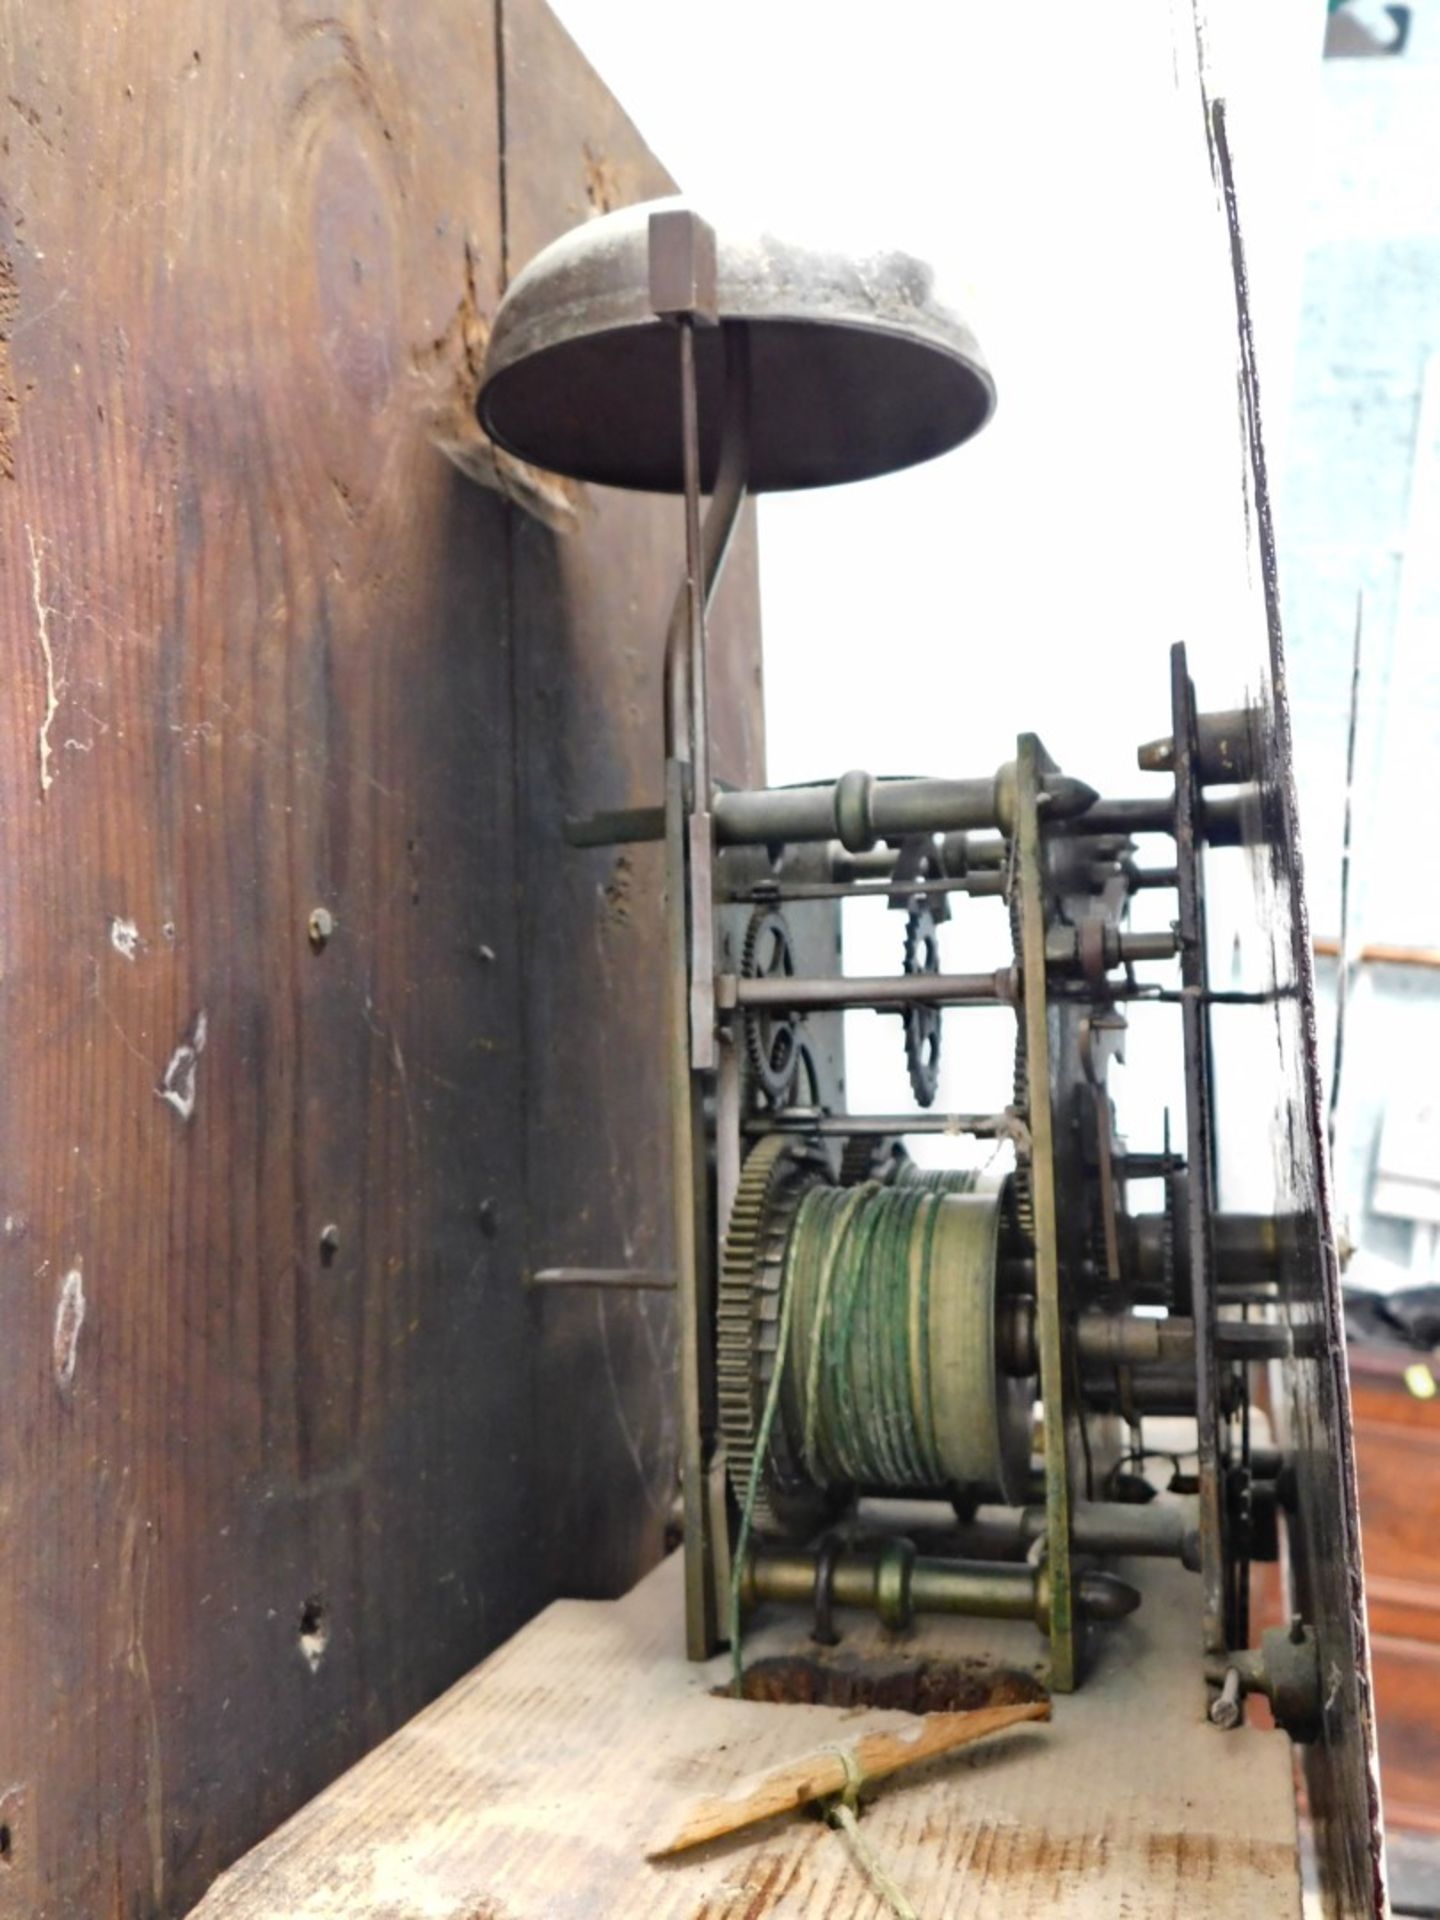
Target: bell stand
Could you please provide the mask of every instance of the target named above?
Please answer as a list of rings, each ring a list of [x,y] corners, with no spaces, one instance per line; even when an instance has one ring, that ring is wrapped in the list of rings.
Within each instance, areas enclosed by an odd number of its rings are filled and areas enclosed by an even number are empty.
[[[747,491],[749,405],[748,336],[743,321],[724,328],[724,384],[720,454],[713,494],[702,526],[696,327],[717,324],[715,231],[689,209],[652,211],[648,226],[649,297],[656,316],[674,323],[678,339],[686,573],[671,616],[664,658],[667,1042],[682,1430],[683,1557],[687,1651],[693,1660],[709,1656],[718,1638],[718,1592],[727,1579],[724,1473],[704,1459],[704,1434],[713,1426],[713,1408],[707,1408],[703,1345],[714,1281],[714,1252],[707,1226],[703,1075],[716,1069],[713,888],[714,837],[708,707],[707,614]],[[739,1170],[734,1155],[722,1173],[716,1218],[723,1221]],[[738,1130],[738,1084],[732,1097]]]
[[[666,852],[667,1060],[678,1320],[687,1648],[693,1659],[715,1652],[722,1594],[730,1580],[724,1456],[706,1450],[717,1423],[707,1349],[713,1318],[718,1235],[738,1183],[742,1141],[740,1072],[735,1049],[718,1044],[714,864],[717,845],[829,838],[842,811],[862,837],[995,822],[992,781],[877,781],[852,773],[831,789],[716,794],[710,765],[706,615],[746,495],[857,480],[928,460],[973,436],[993,411],[994,388],[973,333],[939,294],[929,268],[902,253],[851,253],[715,231],[681,202],[618,210],[560,237],[512,281],[492,328],[479,404],[481,423],[497,443],[520,458],[585,481],[684,496],[685,572],[667,630],[664,660],[664,806],[611,813],[566,832],[573,845],[664,838]],[[713,1085],[717,1126],[716,1208],[710,1213],[703,1104]],[[718,329],[721,353],[703,353],[698,342]],[[975,983],[935,981],[937,997]],[[709,477],[711,501],[702,521],[700,496]],[[847,982],[814,983],[847,994]]]

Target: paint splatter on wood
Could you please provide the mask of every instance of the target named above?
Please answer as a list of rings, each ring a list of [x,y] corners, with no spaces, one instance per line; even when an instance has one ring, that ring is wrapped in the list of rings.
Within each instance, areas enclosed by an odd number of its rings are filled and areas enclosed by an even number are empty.
[[[159,1097],[171,1105],[182,1121],[188,1122],[192,1118],[196,1105],[198,1064],[208,1038],[208,1018],[202,1008],[195,1017],[187,1036],[176,1049],[156,1090]]]
[[[36,626],[36,642],[41,656],[45,705],[37,736],[37,751],[41,797],[47,794],[54,781],[52,765],[54,754],[50,739],[50,733],[58,710],[60,686],[57,680],[50,628],[52,609],[45,600],[44,575],[42,560],[42,544],[27,523],[26,531],[30,554],[32,597]]]
[[[53,1361],[56,1383],[62,1392],[69,1392],[75,1376],[80,1336],[86,1314],[86,1302],[81,1268],[78,1264],[64,1275],[58,1296],[53,1333]]]

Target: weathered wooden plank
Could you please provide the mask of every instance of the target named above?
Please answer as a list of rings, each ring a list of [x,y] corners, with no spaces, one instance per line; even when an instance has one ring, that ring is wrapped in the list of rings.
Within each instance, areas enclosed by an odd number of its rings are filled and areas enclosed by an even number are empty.
[[[873,1920],[879,1905],[844,1841],[816,1820],[792,1815],[661,1864],[643,1856],[696,1799],[826,1744],[920,1724],[904,1713],[739,1701],[721,1695],[728,1662],[692,1667],[683,1660],[680,1573],[674,1556],[621,1603],[558,1603],[220,1880],[195,1920],[422,1920],[557,1916],[612,1920]],[[1193,1574],[1151,1561],[1143,1609],[1104,1637],[1098,1671],[1079,1693],[1055,1700],[1053,1720],[876,1787],[860,1823],[868,1843],[926,1920],[1081,1920],[1125,1914],[1128,1920],[1280,1920],[1300,1909],[1290,1745],[1282,1735],[1250,1729],[1224,1735],[1208,1725],[1193,1656],[1199,1606]],[[925,1655],[960,1660],[985,1648],[1005,1661],[1033,1662],[1040,1643],[1028,1624],[926,1620]],[[753,1657],[805,1648],[794,1620],[755,1637]],[[857,1627],[848,1651],[897,1654],[878,1629]]]
[[[572,1010],[557,998],[523,1023],[512,631],[580,685],[608,632],[511,575],[510,518],[493,470],[470,437],[468,403],[503,268],[497,21],[490,3],[377,9],[349,0],[187,11],[117,0],[0,0],[0,635],[0,1048],[7,1084],[0,1115],[0,1488],[7,1551],[0,1593],[1,1913],[54,1916],[179,1914],[219,1869],[531,1614],[559,1570],[532,1439],[534,1312],[525,1297],[524,1044],[563,1051]],[[603,93],[559,37],[539,57],[572,64],[560,113],[599,112]],[[649,1064],[621,1058],[607,1115],[621,1138],[631,1097],[647,1112]],[[627,1574],[654,1524],[625,1528],[634,1481],[609,1508]],[[624,560],[641,593],[662,593],[659,538]],[[614,1151],[596,1133],[567,1145],[580,1183]],[[580,696],[549,716],[557,755],[590,715]],[[666,1400],[660,1365],[623,1376],[637,1407]],[[648,717],[615,710],[615,739],[649,738]],[[588,132],[559,118],[534,137],[574,145]],[[309,935],[316,908],[334,921],[318,952]]]

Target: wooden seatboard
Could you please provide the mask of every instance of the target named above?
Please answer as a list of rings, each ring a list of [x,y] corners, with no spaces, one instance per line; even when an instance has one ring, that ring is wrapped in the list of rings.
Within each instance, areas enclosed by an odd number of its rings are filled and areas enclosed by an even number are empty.
[[[673,1556],[621,1603],[558,1603],[225,1875],[196,1911],[195,1920],[725,1920],[873,1920],[882,1910],[843,1839],[815,1819],[793,1816],[663,1865],[642,1855],[692,1800],[824,1743],[907,1722],[906,1714],[736,1701],[711,1692],[727,1678],[724,1660],[695,1668],[682,1660],[679,1565]],[[868,1841],[925,1920],[1125,1915],[1127,1920],[1280,1920],[1301,1910],[1290,1749],[1282,1735],[1248,1729],[1225,1735],[1207,1725],[1198,1666],[1198,1590],[1193,1574],[1154,1562],[1136,1572],[1147,1596],[1139,1613],[1109,1633],[1085,1688],[1055,1702],[1053,1724],[1021,1729],[875,1790],[861,1818]],[[1042,1643],[1028,1624],[930,1620],[905,1646],[957,1660],[986,1651],[1006,1665],[1036,1665]],[[809,1646],[793,1615],[754,1637],[752,1657]],[[846,1648],[893,1652],[896,1645],[876,1627],[853,1624]]]

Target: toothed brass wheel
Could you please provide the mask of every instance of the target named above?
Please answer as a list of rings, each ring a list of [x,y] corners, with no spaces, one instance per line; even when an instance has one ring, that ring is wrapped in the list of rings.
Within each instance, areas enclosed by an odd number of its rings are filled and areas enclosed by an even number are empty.
[[[799,1018],[789,1010],[748,1008],[743,1023],[747,1065],[754,1082],[763,1090],[773,1107],[785,1106],[794,1088],[802,1052]],[[743,976],[754,979],[792,978],[796,972],[792,935],[783,914],[773,906],[756,908],[747,927],[742,954]]]
[[[818,1149],[792,1136],[774,1135],[761,1140],[749,1155],[741,1174],[725,1239],[718,1292],[716,1370],[719,1425],[731,1487],[743,1507],[755,1457],[764,1402],[774,1371],[787,1242],[794,1215],[805,1194],[816,1186],[832,1184],[828,1161]],[[808,1532],[823,1523],[834,1503],[805,1481],[789,1454],[783,1421],[776,1421],[754,1506],[753,1524],[758,1534],[787,1535]]]
[[[760,1535],[806,1538],[862,1492],[897,1497],[1022,1497],[1028,1463],[1031,1387],[1002,1366],[998,1282],[1002,1195],[977,1189],[969,1172],[921,1173],[887,1186],[872,1181],[838,1187],[818,1149],[791,1136],[769,1136],[754,1149],[742,1173],[725,1243],[719,1299],[718,1364],[720,1426],[733,1492],[743,1508],[754,1476],[753,1525]],[[784,1367],[765,1456],[759,1459],[760,1431],[777,1365]]]
[[[923,1109],[932,1106],[938,1090],[942,1031],[942,1012],[938,1006],[912,1005],[904,1011],[904,1036],[907,1072],[913,1096]],[[907,912],[903,962],[905,975],[940,973],[939,932],[931,910],[918,901]]]

